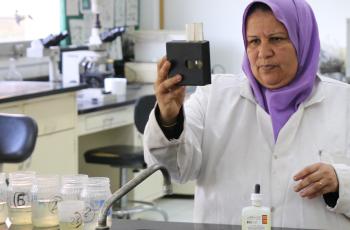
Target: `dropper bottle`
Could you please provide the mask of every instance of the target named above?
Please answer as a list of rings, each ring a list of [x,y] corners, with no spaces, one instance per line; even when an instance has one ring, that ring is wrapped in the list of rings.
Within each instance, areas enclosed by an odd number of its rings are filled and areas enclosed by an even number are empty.
[[[251,206],[246,207],[242,209],[242,230],[256,229],[271,230],[271,215],[270,208],[261,206],[263,196],[260,192],[260,184],[256,184],[255,186],[254,193],[251,194]]]

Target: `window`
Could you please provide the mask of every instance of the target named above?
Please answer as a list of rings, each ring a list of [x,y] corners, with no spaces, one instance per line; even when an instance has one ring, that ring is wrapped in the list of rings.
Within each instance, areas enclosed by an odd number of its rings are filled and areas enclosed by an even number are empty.
[[[2,4],[0,8],[0,43],[22,41],[26,41],[45,37],[51,34],[60,33],[61,0],[12,0],[10,1],[6,1],[6,4]]]

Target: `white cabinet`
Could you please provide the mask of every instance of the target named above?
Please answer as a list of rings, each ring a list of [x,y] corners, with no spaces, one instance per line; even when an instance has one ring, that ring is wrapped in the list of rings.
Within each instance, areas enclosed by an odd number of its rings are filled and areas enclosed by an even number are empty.
[[[20,170],[32,170],[38,173],[73,174],[78,172],[77,134],[76,128],[77,124],[77,117],[76,98],[74,92],[71,92],[25,100],[21,100],[14,102],[0,104],[0,113],[7,113],[25,114],[33,118],[38,123],[38,136],[35,148],[31,157],[24,162],[16,164],[3,164],[3,171],[8,172]]]
[[[114,128],[116,128],[128,125],[132,125],[134,121],[133,118],[133,105],[128,106],[123,106],[111,109],[90,113],[84,114],[79,116],[79,135],[84,135],[102,131]]]

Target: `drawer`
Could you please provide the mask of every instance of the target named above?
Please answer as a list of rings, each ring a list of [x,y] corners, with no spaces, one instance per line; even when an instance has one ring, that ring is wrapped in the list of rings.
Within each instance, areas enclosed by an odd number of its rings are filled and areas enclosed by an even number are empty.
[[[42,135],[72,128],[74,128],[76,122],[77,116],[76,102],[74,94],[67,94],[65,95],[51,96],[44,99],[32,101],[25,103],[23,107],[24,113],[31,117],[35,119],[38,124],[39,131],[39,135]]]
[[[119,127],[131,124],[133,124],[133,106],[125,106],[119,108],[98,112],[92,114],[80,115],[79,120],[79,134],[82,135],[108,129]]]
[[[12,106],[6,106],[0,107],[0,113],[15,114],[23,114],[23,111],[21,106],[19,105],[14,105]]]

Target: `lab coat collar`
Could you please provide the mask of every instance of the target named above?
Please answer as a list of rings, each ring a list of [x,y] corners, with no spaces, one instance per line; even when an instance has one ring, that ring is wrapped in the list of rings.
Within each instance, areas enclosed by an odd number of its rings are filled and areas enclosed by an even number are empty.
[[[247,99],[255,104],[257,104],[257,103],[253,94],[253,92],[249,83],[248,79],[245,76],[245,79],[241,82],[242,86],[240,88],[240,94],[242,97]]]
[[[308,99],[304,102],[304,108],[306,108],[310,106],[318,103],[323,101],[324,99],[324,93],[322,87],[320,87],[320,84],[322,80],[322,78],[319,78],[321,77],[317,75],[316,77],[314,86],[311,94]]]
[[[323,101],[324,97],[324,94],[321,87],[320,86],[320,82],[322,81],[322,77],[321,79],[317,74],[317,76],[315,80],[316,81],[313,88],[312,92],[308,99],[301,105],[305,108],[318,103]],[[250,101],[256,104],[257,104],[250,85],[248,80],[246,78],[245,80],[241,82],[242,86],[240,91],[240,95]]]

